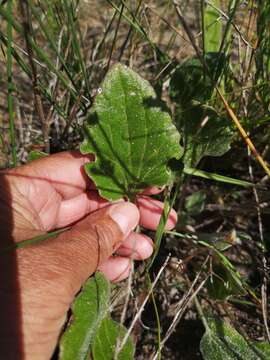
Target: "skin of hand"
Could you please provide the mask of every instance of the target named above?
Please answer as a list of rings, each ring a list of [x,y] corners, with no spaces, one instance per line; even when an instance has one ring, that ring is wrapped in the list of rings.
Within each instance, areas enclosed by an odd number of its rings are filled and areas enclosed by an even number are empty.
[[[7,360],[26,359],[37,360],[50,359],[53,353],[70,307],[74,298],[87,278],[99,268],[111,281],[121,281],[129,275],[131,259],[142,260],[150,256],[153,248],[152,240],[143,234],[134,233],[134,230],[138,224],[146,228],[156,230],[164,204],[148,196],[161,191],[155,188],[150,189],[137,198],[136,205],[122,201],[115,203],[110,203],[100,198],[93,184],[84,173],[83,167],[90,159],[75,152],[63,152],[40,159],[23,166],[0,173],[0,325],[0,357]],[[12,251],[4,251],[9,247],[24,240],[71,225],[70,229],[53,238]],[[172,229],[176,222],[176,213],[172,210],[165,228]]]

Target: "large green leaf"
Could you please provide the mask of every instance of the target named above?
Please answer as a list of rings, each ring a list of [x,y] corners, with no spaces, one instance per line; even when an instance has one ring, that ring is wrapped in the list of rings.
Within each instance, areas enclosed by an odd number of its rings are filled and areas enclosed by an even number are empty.
[[[96,97],[95,102],[85,126],[85,139],[81,146],[81,153],[86,154],[90,153],[95,154],[95,161],[85,165],[85,169],[87,173],[95,183],[100,195],[109,200],[116,200],[124,196],[133,199],[135,195],[149,186],[155,185],[160,186],[169,182],[172,174],[167,162],[173,158],[179,159],[183,153],[179,144],[180,136],[168,113],[162,109],[150,84],[133,71],[125,66],[117,63],[107,75]]]
[[[90,350],[90,346],[94,339],[101,322],[106,315],[109,307],[110,291],[110,285],[107,279],[102,274],[97,272],[94,277],[87,281],[83,287],[81,292],[76,298],[72,307],[73,316],[70,324],[62,337],[60,345],[60,360],[85,360]]]
[[[184,156],[183,160],[186,167],[195,167],[202,158],[206,156],[221,156],[230,149],[230,144],[232,140],[233,133],[230,122],[228,119],[220,117],[215,110],[209,107],[200,105],[194,105],[182,115],[179,113],[179,126],[182,131],[184,140]]]
[[[206,197],[206,193],[202,191],[197,191],[188,196],[187,197],[185,201],[185,207],[189,215],[194,216],[199,214],[204,210]]]
[[[269,347],[265,346],[264,342],[262,347],[259,343],[251,343],[242,336],[232,327],[228,323],[216,318],[209,318],[207,321],[209,327],[206,331],[201,341],[200,348],[202,355],[205,360],[265,360],[269,359]]]
[[[127,341],[119,353],[118,355],[116,351],[118,343],[120,345],[127,330],[121,325],[112,320],[110,316],[104,318],[102,322],[96,335],[94,343],[92,347],[92,352],[93,360],[129,360],[133,359],[135,350],[134,345],[130,337],[129,337]]]
[[[169,91],[171,99],[175,102],[176,107],[175,114],[175,118],[176,124],[183,138],[184,146],[184,156],[183,161],[186,167],[195,167],[203,156],[220,156],[229,150],[232,137],[231,122],[219,114],[214,108],[207,105],[212,97],[215,87],[215,82],[219,77],[225,64],[226,60],[223,55],[215,52],[205,54],[206,70],[202,64],[201,60],[195,57],[188,60],[178,66],[172,76],[170,82]]]

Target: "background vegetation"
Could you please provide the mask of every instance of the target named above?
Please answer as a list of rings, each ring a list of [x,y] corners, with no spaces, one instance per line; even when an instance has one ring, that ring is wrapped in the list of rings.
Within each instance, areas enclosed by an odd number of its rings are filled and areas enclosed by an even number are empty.
[[[269,172],[267,164],[269,160],[270,74],[270,3],[262,0],[183,0],[179,1],[165,0],[90,0],[73,1],[69,0],[17,1],[7,0],[0,4],[1,23],[0,28],[1,106],[0,129],[0,164],[3,169],[27,162],[34,149],[50,153],[77,148],[82,139],[81,126],[99,90],[100,84],[110,67],[117,62],[125,63],[151,82],[160,98],[165,101],[181,134],[185,151],[183,164],[185,171],[181,172],[172,188],[166,190],[167,205],[173,204],[180,217],[176,229],[163,235],[151,234],[157,241],[162,240],[149,274],[153,280],[161,268],[162,272],[154,290],[154,299],[148,302],[132,333],[136,346],[136,359],[158,358],[158,348],[162,348],[161,353],[169,359],[201,359],[209,341],[212,347],[222,338],[213,324],[212,316],[231,325],[250,343],[260,341],[265,348],[270,340],[268,323],[269,277]],[[145,273],[145,264],[135,264],[135,270],[128,282],[115,288],[112,301],[113,317],[122,321],[128,327],[149,291]],[[209,338],[198,346],[206,329]],[[240,359],[233,352],[225,358]],[[259,353],[250,358],[263,358]],[[223,327],[223,332],[233,332]]]

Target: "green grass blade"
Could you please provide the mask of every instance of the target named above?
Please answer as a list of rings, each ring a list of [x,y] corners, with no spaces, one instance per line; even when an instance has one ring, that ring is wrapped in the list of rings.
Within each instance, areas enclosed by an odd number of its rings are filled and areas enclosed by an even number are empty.
[[[78,92],[77,86],[69,69],[67,65],[65,60],[62,55],[58,50],[57,45],[54,43],[52,34],[49,31],[44,24],[40,15],[39,11],[36,10],[30,0],[29,4],[29,8],[30,7],[33,14],[38,23],[43,34],[50,45],[55,54],[58,58],[66,73],[74,88]]]
[[[5,248],[0,251],[0,255],[4,254],[10,251],[14,251],[14,250],[26,247],[26,246],[35,245],[43,241],[56,237],[62,233],[69,230],[72,227],[67,227],[62,229],[61,229],[44,234],[37,236],[33,238],[29,239],[16,243],[13,244]]]
[[[228,19],[225,26],[224,33],[221,44],[219,49],[220,57],[222,56],[222,53],[227,53],[230,47],[231,42],[230,37],[231,37],[231,33],[232,23],[239,4],[239,0],[231,0],[228,7]],[[220,58],[219,63],[221,60]]]
[[[246,187],[250,187],[254,186],[254,184],[250,182],[233,178],[221,175],[214,173],[204,171],[193,168],[189,168],[185,167],[184,172],[185,174],[199,177],[207,179],[230,184],[240,186]]]
[[[147,266],[148,273],[153,264],[158,254],[160,246],[161,246],[162,238],[166,230],[165,227],[171,210],[179,194],[180,189],[181,185],[183,182],[185,177],[184,173],[182,173],[176,185],[175,189],[171,198],[170,197],[170,191],[166,194],[164,202],[164,206],[162,214],[156,231],[155,238],[155,245],[154,252]]]
[[[78,22],[75,21],[76,17],[75,10],[71,1],[64,0],[64,9],[68,17],[68,25],[71,35],[73,51],[77,58],[81,71],[83,75],[86,87],[89,96],[90,98],[90,89],[89,78],[83,58],[81,50],[82,46],[82,45],[79,41],[77,34],[80,32],[78,28]]]
[[[132,26],[134,30],[140,34],[149,44],[153,50],[154,51],[159,55],[161,60],[163,61],[167,61],[169,60],[168,55],[167,55],[163,52],[161,50],[150,38],[147,33],[141,25],[136,17],[131,18],[124,12],[123,11],[122,17]],[[113,1],[109,0],[106,1],[120,14],[122,9],[118,7]],[[121,0],[121,3],[125,5],[125,9],[130,13],[131,13],[128,8],[125,2],[126,1]]]
[[[28,64],[27,64],[19,54],[14,47],[14,42],[12,42],[13,47],[11,47],[11,53],[13,57],[17,63],[24,73],[26,73],[29,78],[31,77],[31,71]],[[0,41],[4,44],[7,49],[8,46],[8,41],[6,36],[0,30]]]
[[[219,50],[222,38],[222,24],[219,13],[211,6],[208,3],[203,9],[203,37],[204,49],[204,53],[211,52],[218,52]],[[221,4],[220,5],[220,0],[214,0],[211,2],[215,7],[219,8]]]
[[[110,51],[109,56],[109,58],[107,64],[107,72],[109,69],[112,57],[116,42],[119,28],[120,27],[120,23],[121,21],[124,8],[124,5],[122,4],[118,19],[116,27],[114,34],[114,36]]]
[[[45,62],[44,63],[52,73],[54,73],[65,87],[69,90],[73,99],[76,100],[78,95],[75,89],[71,87],[69,82],[61,72],[57,69],[49,58],[44,50],[39,47],[31,37],[29,37],[29,41],[32,48],[41,62]],[[22,27],[21,26],[8,12],[3,6],[0,6],[0,14],[18,33],[23,36],[24,32]]]

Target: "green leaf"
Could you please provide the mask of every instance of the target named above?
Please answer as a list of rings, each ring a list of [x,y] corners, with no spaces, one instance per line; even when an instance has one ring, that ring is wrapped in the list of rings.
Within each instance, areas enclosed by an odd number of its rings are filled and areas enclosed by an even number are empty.
[[[97,272],[94,277],[88,280],[83,287],[81,292],[76,298],[72,307],[73,317],[71,322],[64,334],[63,334],[60,345],[60,360],[85,360],[89,351],[97,331],[103,319],[106,315],[109,307],[110,291],[110,285],[107,279],[102,274]]]
[[[107,317],[103,319],[103,320],[96,335],[94,343],[92,347],[92,352],[93,360],[129,360],[134,358],[134,354],[135,350],[134,345],[130,337],[129,337],[127,341],[120,352],[118,354],[115,358],[115,354],[118,342],[120,344],[126,332],[126,330],[122,325],[117,323],[110,318],[112,317]]]
[[[219,115],[216,110],[206,104],[212,97],[215,87],[215,82],[219,77],[225,64],[226,60],[223,54],[217,53],[208,53],[204,56],[207,67],[207,71],[199,59],[195,57],[186,61],[178,66],[172,76],[170,82],[169,91],[171,99],[175,102],[176,106],[175,116],[177,126],[183,137],[184,147],[184,156],[183,161],[186,167],[195,167],[204,156],[220,156],[229,150],[232,137],[232,131],[231,122],[225,118]]]
[[[203,17],[204,15],[204,27],[203,31],[204,41],[204,52],[218,52],[219,50],[222,39],[222,22],[220,18],[220,13],[219,15],[218,11],[213,7],[220,8],[220,0],[212,0],[211,5],[207,4],[205,5],[204,12]]]
[[[252,343],[247,340],[232,327],[228,323],[216,318],[208,318],[207,321],[209,327],[206,331],[200,343],[200,349],[204,360],[260,360],[258,359],[265,360],[269,359],[268,355],[269,353],[269,348]]]
[[[190,215],[196,215],[200,214],[203,210],[205,206],[206,195],[203,191],[199,191],[197,192],[196,192],[187,197],[185,203],[185,207],[189,214]]]
[[[196,105],[190,108],[182,117],[180,113],[179,126],[183,132],[184,142],[184,156],[183,160],[186,167],[195,167],[204,156],[220,156],[227,152],[230,148],[230,144],[232,140],[233,133],[230,122],[228,119],[220,117],[215,110],[206,106]]]
[[[97,96],[84,130],[85,139],[81,146],[81,153],[86,154],[90,153],[95,154],[95,161],[84,165],[87,173],[95,183],[100,195],[109,200],[115,200],[125,197],[133,199],[135,195],[151,185],[162,186],[171,180],[172,172],[168,165],[168,161],[173,158],[179,159],[183,153],[179,144],[180,136],[169,115],[166,111],[162,110],[151,85],[132,70],[120,64],[116,64],[107,75]]]
[[[28,155],[28,162],[30,162],[37,159],[43,158],[48,156],[49,154],[46,153],[41,151],[35,150],[31,151],[30,152]]]
[[[267,359],[270,359],[270,343],[266,342],[253,342],[253,345],[261,352],[265,355]]]
[[[205,56],[205,61],[212,78],[212,80],[208,75],[201,62],[201,60],[196,57],[189,59],[177,66],[171,78],[169,86],[169,93],[171,98],[182,111],[184,111],[189,108],[194,101],[201,103],[204,103],[210,99],[214,90],[214,82],[220,75],[225,63],[225,58],[223,54],[215,53],[207,53]]]
[[[221,263],[217,263],[212,266],[212,270],[213,274],[209,278],[206,284],[208,293],[211,298],[218,300],[224,301],[229,297],[235,295],[243,295],[246,293],[242,286],[240,286],[238,281],[236,281],[234,276],[232,276],[232,272],[228,269]]]

